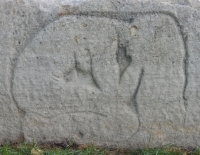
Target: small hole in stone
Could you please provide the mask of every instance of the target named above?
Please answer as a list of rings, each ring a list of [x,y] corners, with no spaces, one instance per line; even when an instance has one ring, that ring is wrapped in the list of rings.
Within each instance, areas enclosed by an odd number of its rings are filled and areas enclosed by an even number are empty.
[[[79,131],[79,136],[82,137],[85,135],[83,133]]]

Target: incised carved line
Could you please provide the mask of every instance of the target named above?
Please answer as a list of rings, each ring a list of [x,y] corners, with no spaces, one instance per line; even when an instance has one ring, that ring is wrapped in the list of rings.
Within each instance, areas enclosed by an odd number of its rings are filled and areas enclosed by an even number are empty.
[[[126,22],[133,22],[134,18],[134,16],[141,14],[141,15],[152,14],[163,14],[169,16],[174,20],[176,24],[179,29],[184,45],[185,54],[184,63],[184,69],[185,79],[183,93],[184,104],[186,113],[187,113],[187,107],[188,105],[186,96],[186,92],[188,81],[188,58],[189,58],[187,42],[187,37],[184,33],[183,31],[183,27],[180,24],[178,19],[173,13],[165,11],[161,11],[143,12],[121,12],[118,14],[114,12],[103,12],[105,13],[99,12],[94,11],[92,12],[84,12],[74,13],[68,16],[83,16],[87,17],[90,16],[101,17],[105,17],[111,19],[115,19]],[[18,62],[18,60],[20,56],[24,51],[26,47],[34,38],[37,34],[36,34],[32,37],[31,37],[27,44],[24,47],[17,55],[15,59],[16,59],[12,66],[12,70],[11,77],[12,75],[11,84],[11,92],[13,100],[15,103],[18,109],[23,113],[23,118],[25,115],[26,111],[25,111],[22,109],[20,107],[18,103],[15,98],[13,91],[14,71]],[[137,100],[137,96],[141,83],[144,73],[144,69],[142,69],[141,72],[137,87],[133,95],[132,100],[134,105],[136,109],[137,116],[139,116],[139,113]],[[44,25],[38,32],[38,33],[43,30],[44,27],[57,20],[61,18],[59,17],[60,18],[56,18],[55,20],[45,24]],[[120,18],[120,14],[122,15],[123,14],[130,17],[131,18],[127,19]],[[124,72],[128,66],[127,66],[122,69],[121,72],[120,76],[122,76]],[[100,89],[100,87],[95,81],[94,76],[93,79],[96,86]],[[128,63],[130,60],[130,58],[127,58],[125,53],[125,58],[126,56]],[[124,48],[120,50],[125,51],[124,50]],[[91,66],[92,64],[92,58],[91,60]],[[140,121],[138,117],[139,123]],[[118,49],[119,52],[120,49]]]

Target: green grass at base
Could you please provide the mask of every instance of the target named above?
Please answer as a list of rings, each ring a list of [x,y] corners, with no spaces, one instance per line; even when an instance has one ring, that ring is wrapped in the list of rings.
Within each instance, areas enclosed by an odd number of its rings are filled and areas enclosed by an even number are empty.
[[[30,144],[22,143],[24,144],[12,145],[5,145],[1,147],[0,148],[0,155],[200,155],[200,149],[183,149],[176,147],[168,147],[149,149],[145,149],[128,151],[124,150],[116,149],[108,149],[98,148],[93,146],[87,147],[79,147],[75,149],[71,147],[68,147],[64,149],[56,147],[50,148],[52,147],[47,147],[41,146],[34,144]]]

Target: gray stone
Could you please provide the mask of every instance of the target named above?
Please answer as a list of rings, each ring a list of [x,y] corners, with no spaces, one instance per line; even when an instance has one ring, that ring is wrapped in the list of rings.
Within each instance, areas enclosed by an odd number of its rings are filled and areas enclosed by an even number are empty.
[[[200,5],[199,1],[162,0],[154,1],[146,0],[142,1],[90,0],[36,0],[32,1],[26,0],[9,1],[5,0],[0,2],[0,38],[0,87],[0,144],[11,142],[33,141],[45,143],[68,142],[75,142],[79,144],[92,144],[110,147],[133,148],[152,146],[153,147],[169,144],[174,144],[180,146],[200,146],[200,109],[199,94],[200,90],[199,83],[200,63],[199,59],[200,43],[200,13],[198,9]]]

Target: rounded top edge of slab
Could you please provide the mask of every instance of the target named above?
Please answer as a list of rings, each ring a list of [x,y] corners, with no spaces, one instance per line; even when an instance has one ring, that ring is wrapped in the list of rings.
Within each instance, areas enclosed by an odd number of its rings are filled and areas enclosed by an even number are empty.
[[[74,7],[80,11],[84,10],[85,11],[120,11],[118,12],[125,11],[133,11],[149,9],[154,9],[156,10],[160,8],[158,7],[163,7],[167,9],[186,8],[194,9],[198,11],[200,8],[200,0],[17,0],[18,3],[25,4],[29,4],[34,3],[40,8],[46,10],[56,10],[61,7],[67,7],[74,8]],[[1,2],[11,2],[15,0],[13,0],[4,0]]]

